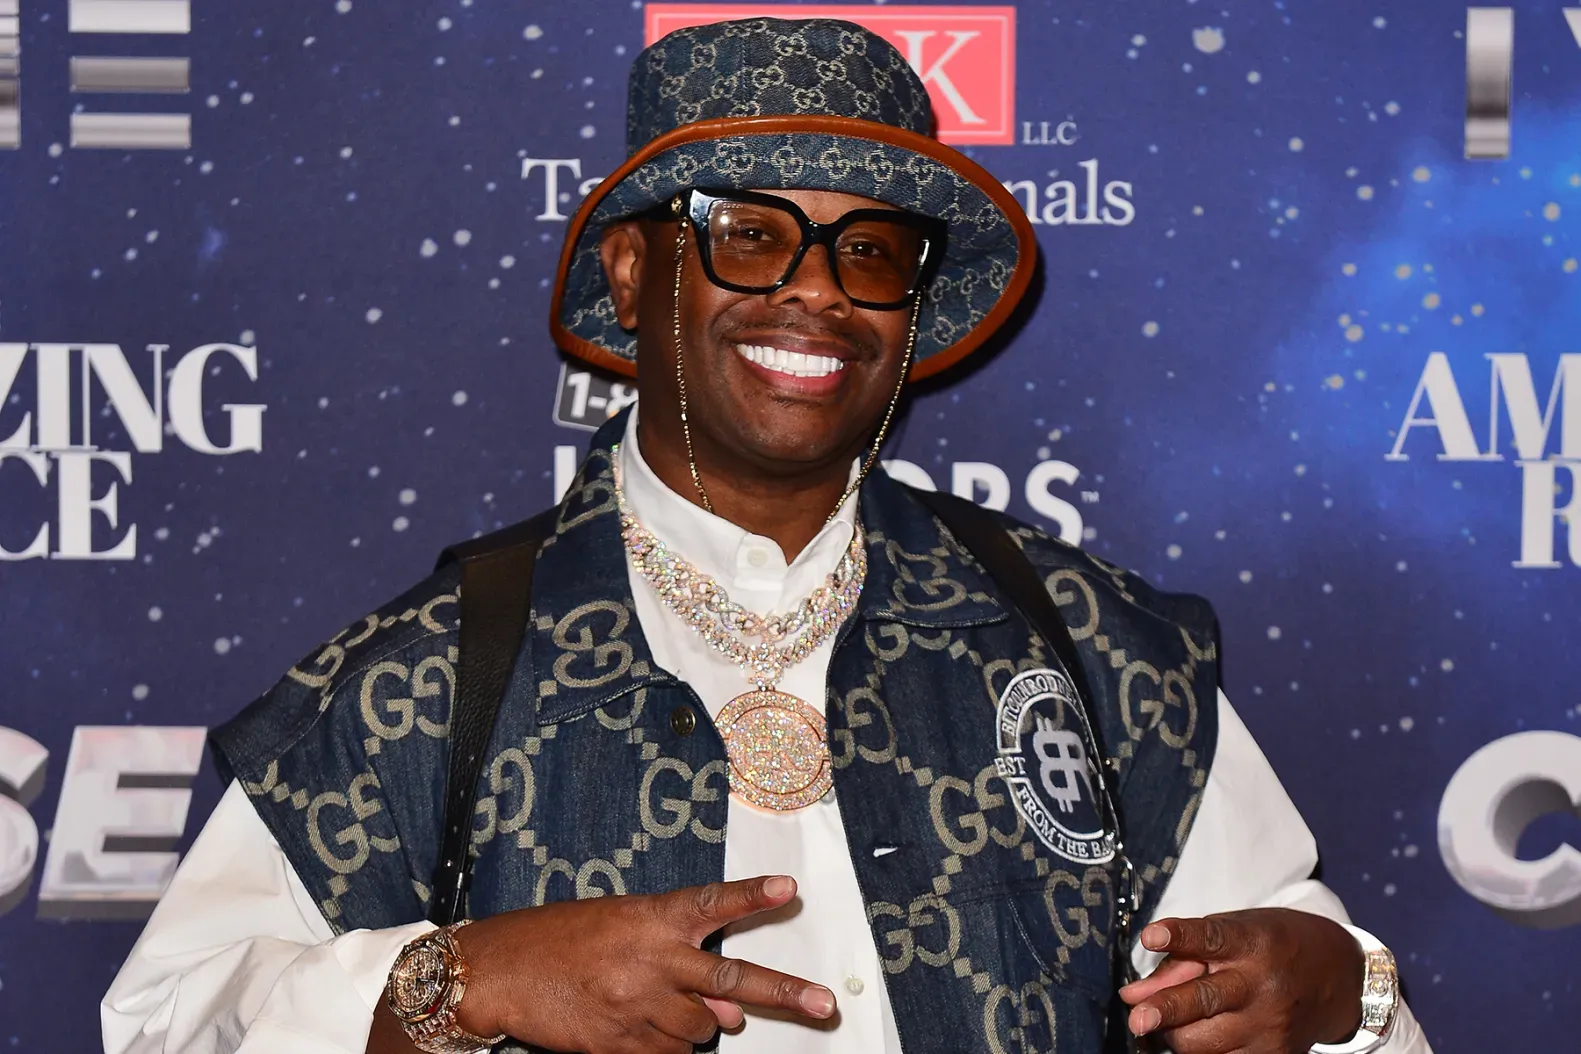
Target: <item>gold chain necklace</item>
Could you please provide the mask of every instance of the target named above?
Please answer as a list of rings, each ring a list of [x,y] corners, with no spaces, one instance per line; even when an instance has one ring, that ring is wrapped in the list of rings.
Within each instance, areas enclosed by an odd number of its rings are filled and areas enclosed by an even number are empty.
[[[824,714],[806,702],[774,688],[788,667],[805,659],[838,630],[855,609],[866,571],[865,541],[859,524],[855,525],[852,541],[833,573],[791,612],[760,617],[732,601],[717,581],[677,554],[638,521],[624,499],[618,445],[612,449],[616,498],[625,546],[634,568],[652,587],[662,603],[715,649],[739,666],[756,688],[731,700],[714,720],[727,749],[731,792],[751,804],[776,811],[796,810],[820,800],[832,786],[832,768]]]

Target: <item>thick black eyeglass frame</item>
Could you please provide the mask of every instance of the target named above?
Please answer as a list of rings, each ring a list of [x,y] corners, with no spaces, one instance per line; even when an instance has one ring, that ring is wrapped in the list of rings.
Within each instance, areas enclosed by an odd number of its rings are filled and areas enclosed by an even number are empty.
[[[709,211],[715,202],[737,202],[764,205],[787,213],[798,223],[802,240],[780,280],[768,286],[748,286],[722,280],[713,267],[709,238],[703,233],[697,238],[698,252],[705,274],[713,284],[730,291],[751,294],[772,294],[789,282],[813,245],[824,246],[833,280],[853,305],[867,309],[893,310],[905,307],[932,279],[943,256],[948,227],[942,220],[901,210],[866,208],[851,210],[832,223],[822,224],[810,219],[793,201],[774,195],[743,190],[690,188],[677,194],[675,198],[644,213],[650,218],[673,221],[686,216],[696,231],[707,232]],[[847,290],[840,275],[837,247],[838,238],[849,226],[870,219],[912,227],[921,233],[923,242],[917,275],[903,296],[889,303],[857,299]]]

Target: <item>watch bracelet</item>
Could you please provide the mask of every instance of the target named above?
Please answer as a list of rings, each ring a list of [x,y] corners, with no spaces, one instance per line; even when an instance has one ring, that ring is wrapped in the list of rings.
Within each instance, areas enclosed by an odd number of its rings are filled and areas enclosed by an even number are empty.
[[[1398,979],[1397,966],[1393,955],[1385,946],[1364,950],[1366,964],[1362,996],[1362,1017],[1361,1028],[1382,1038],[1386,1037],[1391,1029],[1398,1005]]]

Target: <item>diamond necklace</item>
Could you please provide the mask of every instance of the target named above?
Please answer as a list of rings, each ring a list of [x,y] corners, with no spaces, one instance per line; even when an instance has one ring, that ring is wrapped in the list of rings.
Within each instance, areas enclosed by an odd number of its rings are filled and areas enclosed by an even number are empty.
[[[732,601],[717,581],[677,554],[638,521],[624,498],[618,444],[610,452],[624,544],[632,563],[666,607],[742,670],[755,689],[731,700],[714,720],[729,755],[729,779],[732,793],[754,805],[778,811],[795,810],[820,800],[832,785],[832,765],[828,749],[824,714],[804,701],[774,688],[788,667],[803,660],[838,630],[855,608],[866,572],[865,540],[859,524],[854,525],[853,540],[833,573],[791,612],[761,616]]]

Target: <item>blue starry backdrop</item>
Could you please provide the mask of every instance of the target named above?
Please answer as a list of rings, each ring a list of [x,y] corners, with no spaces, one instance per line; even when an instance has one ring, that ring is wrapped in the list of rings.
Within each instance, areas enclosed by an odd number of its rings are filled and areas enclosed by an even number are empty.
[[[1442,1054],[1574,1048],[1581,1028],[1581,861],[1578,619],[1581,546],[1564,518],[1581,452],[1581,367],[1548,399],[1581,323],[1581,49],[1557,7],[1515,4],[1513,147],[1507,160],[1464,160],[1466,17],[1461,7],[1390,0],[1039,0],[1015,9],[1014,144],[969,148],[1038,218],[1043,264],[1035,303],[1011,341],[918,394],[887,453],[897,474],[965,487],[1160,584],[1210,596],[1224,625],[1226,688],[1319,839],[1323,878],[1399,956],[1411,1003]],[[582,378],[548,343],[546,301],[565,226],[585,184],[622,160],[626,71],[645,33],[641,0],[552,5],[536,0],[192,0],[189,33],[84,33],[64,0],[20,0],[20,145],[0,151],[0,548],[52,555],[0,561],[0,779],[12,800],[0,815],[0,1049],[60,1053],[98,1048],[97,1002],[137,936],[152,893],[94,896],[94,863],[119,850],[185,849],[222,790],[211,768],[152,785],[192,789],[181,835],[79,852],[73,900],[40,902],[53,837],[94,818],[59,814],[78,726],[210,726],[233,714],[314,645],[423,576],[439,547],[544,508],[612,395],[607,378]],[[72,92],[72,56],[187,57],[191,90],[159,96]],[[95,114],[190,114],[189,147],[80,147]],[[1500,849],[1451,872],[1454,840],[1500,810],[1500,786],[1542,790]],[[1441,801],[1464,762],[1487,747],[1500,778],[1471,787],[1476,807],[1440,821]],[[1518,888],[1537,869],[1556,898],[1546,913],[1483,903],[1504,874]],[[1508,736],[1555,732],[1546,769]],[[1541,434],[1518,412],[1520,368],[1528,371]],[[1129,211],[1086,199],[1119,183]]]

